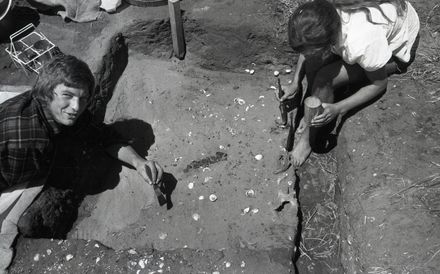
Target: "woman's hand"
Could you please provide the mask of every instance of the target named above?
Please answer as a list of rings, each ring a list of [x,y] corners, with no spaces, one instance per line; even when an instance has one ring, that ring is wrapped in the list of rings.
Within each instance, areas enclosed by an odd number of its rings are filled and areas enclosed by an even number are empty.
[[[145,160],[143,161],[139,161],[135,166],[135,167],[137,171],[146,182],[151,185],[159,183],[162,177],[163,171],[162,167],[156,162],[154,161],[149,160]]]
[[[284,92],[284,94],[280,99],[278,94],[279,92],[277,89],[275,92],[275,93],[277,100],[281,102],[289,99],[293,99],[296,95],[298,92],[298,84],[293,83],[289,85],[282,85],[281,87]]]
[[[335,104],[322,103],[322,108],[323,106],[324,110],[321,114],[315,116],[311,121],[311,126],[316,127],[321,127],[327,124],[336,118],[341,113],[338,106]]]

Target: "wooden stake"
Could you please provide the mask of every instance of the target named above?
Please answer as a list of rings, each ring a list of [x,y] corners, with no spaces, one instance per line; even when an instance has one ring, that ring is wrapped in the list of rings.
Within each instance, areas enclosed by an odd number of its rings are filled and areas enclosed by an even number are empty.
[[[169,11],[170,15],[170,20],[172,37],[173,45],[174,55],[181,60],[184,59],[186,52],[186,48],[184,36],[184,32],[180,6],[180,0],[168,0]]]

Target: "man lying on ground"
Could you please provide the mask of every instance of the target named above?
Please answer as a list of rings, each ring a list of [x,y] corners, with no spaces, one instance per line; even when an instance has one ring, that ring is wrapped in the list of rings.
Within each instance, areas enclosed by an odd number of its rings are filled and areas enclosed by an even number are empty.
[[[64,151],[60,146],[64,142],[59,142],[61,136],[73,135],[69,137],[88,144],[88,138],[94,138],[93,143],[103,148],[111,156],[135,168],[142,178],[149,184],[156,184],[162,179],[162,167],[154,161],[145,159],[135,152],[133,148],[127,144],[115,142],[116,138],[112,138],[108,127],[93,122],[93,115],[87,108],[93,99],[95,84],[94,77],[86,63],[72,56],[63,55],[55,58],[45,65],[33,89],[8,100],[0,105],[0,219],[5,218],[1,224],[0,243],[0,273],[9,266],[13,254],[12,245],[18,233],[17,224],[20,217],[42,190],[54,164],[54,158],[57,152]]]

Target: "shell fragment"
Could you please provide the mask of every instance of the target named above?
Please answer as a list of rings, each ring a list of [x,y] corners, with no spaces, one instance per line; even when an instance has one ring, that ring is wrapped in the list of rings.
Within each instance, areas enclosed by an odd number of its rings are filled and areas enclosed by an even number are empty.
[[[274,76],[277,76],[275,77],[279,76],[280,72],[276,70],[276,71],[273,72]]]
[[[198,221],[200,219],[200,215],[196,213],[195,212],[192,216],[192,218],[196,221]]]
[[[209,199],[211,202],[215,202],[217,200],[217,196],[215,194],[211,194],[209,197]]]
[[[256,160],[258,161],[262,160],[263,156],[261,154],[257,154],[255,157]]]
[[[250,190],[247,190],[245,194],[247,197],[254,198],[255,196],[255,191],[252,189],[248,189]]]

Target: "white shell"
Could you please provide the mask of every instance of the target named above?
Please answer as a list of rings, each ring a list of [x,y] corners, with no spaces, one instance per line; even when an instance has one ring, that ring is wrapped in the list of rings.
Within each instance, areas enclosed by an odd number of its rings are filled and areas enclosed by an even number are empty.
[[[130,249],[129,251],[128,249],[128,253],[134,255],[138,253],[133,249]]]
[[[259,212],[259,209],[258,208],[254,208],[253,210],[252,208],[252,213],[255,214]]]
[[[194,185],[193,181],[192,183],[191,181],[188,185],[189,190],[190,189],[193,189]]]
[[[143,260],[141,258],[138,263],[141,268],[144,269],[145,268],[145,264]]]
[[[203,195],[199,196],[198,200],[199,199],[200,200],[204,200],[204,196]]]
[[[66,254],[66,260],[68,261],[72,260],[74,256],[72,254],[68,254],[67,256]]]
[[[225,268],[229,268],[231,265],[231,263],[230,262],[226,262],[225,266],[227,267]]]
[[[245,72],[249,73],[251,71],[249,69],[245,69]]]
[[[287,73],[291,73],[292,71],[292,69],[285,69],[286,74]]]
[[[40,255],[38,253],[34,256],[33,260],[35,261],[39,261]]]
[[[273,72],[274,76],[279,76],[280,72],[276,70],[276,71]]]
[[[244,215],[246,214],[251,210],[249,209],[251,208],[247,207],[242,210],[242,214],[240,215]]]
[[[217,200],[217,196],[215,194],[211,194],[209,197],[209,199],[212,203],[213,202]]]
[[[159,239],[164,240],[166,237],[167,239],[168,234],[167,236],[167,233],[161,232],[159,235]]]
[[[253,69],[248,72],[252,75],[255,73],[255,69],[254,71]]]
[[[255,156],[255,159],[259,161],[264,157],[260,154],[259,154]]]
[[[200,215],[196,213],[195,212],[192,216],[192,218],[196,221],[198,221],[200,219]]]
[[[245,195],[248,197],[255,197],[255,191],[252,189],[250,189],[246,191]]]

